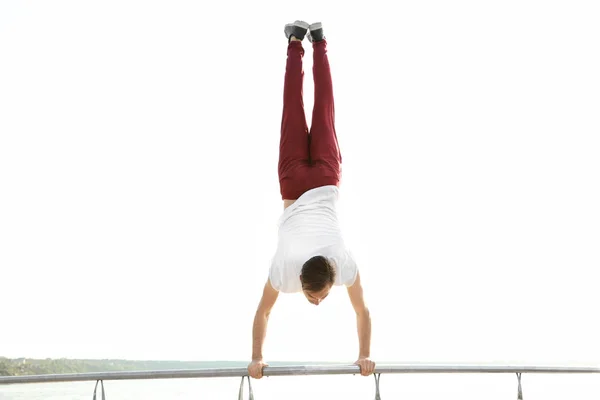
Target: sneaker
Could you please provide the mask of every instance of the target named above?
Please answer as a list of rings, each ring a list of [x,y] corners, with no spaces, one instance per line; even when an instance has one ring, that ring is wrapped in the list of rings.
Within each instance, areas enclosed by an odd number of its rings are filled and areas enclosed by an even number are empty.
[[[293,36],[299,40],[303,40],[306,34],[309,27],[309,23],[302,21],[298,20],[293,23],[287,24],[285,26],[284,31],[289,44],[291,36]]]
[[[309,25],[309,31],[307,34],[307,39],[312,43],[321,41],[325,39],[321,22],[317,22]]]

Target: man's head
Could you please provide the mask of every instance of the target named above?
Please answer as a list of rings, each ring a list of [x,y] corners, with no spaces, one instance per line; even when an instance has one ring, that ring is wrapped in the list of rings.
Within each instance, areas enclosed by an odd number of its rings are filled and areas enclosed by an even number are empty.
[[[318,305],[329,293],[335,281],[335,274],[336,274],[334,266],[328,259],[322,256],[315,256],[304,263],[300,277],[303,293],[312,304]]]

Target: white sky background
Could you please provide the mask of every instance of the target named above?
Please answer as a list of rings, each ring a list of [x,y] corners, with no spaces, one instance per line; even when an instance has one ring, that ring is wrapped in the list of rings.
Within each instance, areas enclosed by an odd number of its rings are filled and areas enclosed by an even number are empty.
[[[315,2],[3,1],[0,7],[0,356],[205,360],[251,358],[251,325],[276,243],[276,222],[282,211],[276,172],[286,48],[283,25],[296,19],[323,22],[328,40],[336,103],[336,124],[344,161],[340,211],[347,239],[358,258],[373,322],[372,358],[379,362],[470,362],[600,364],[597,269],[600,265],[600,96],[599,13],[593,1],[428,2]],[[337,288],[322,306],[313,307],[300,295],[280,295],[270,320],[264,354],[267,360],[355,361],[358,351],[355,319],[344,289]],[[305,41],[305,104],[309,122],[312,109],[312,49]]]

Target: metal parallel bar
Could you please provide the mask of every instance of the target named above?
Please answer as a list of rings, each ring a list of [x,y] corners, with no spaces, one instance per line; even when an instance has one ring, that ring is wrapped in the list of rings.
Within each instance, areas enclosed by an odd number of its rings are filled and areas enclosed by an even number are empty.
[[[522,386],[521,377],[521,373],[519,372],[517,372],[518,386],[518,391],[517,400],[523,400]]]
[[[376,390],[375,399],[376,400],[381,400],[380,389],[380,373],[374,373],[373,375],[375,379]]]
[[[236,368],[219,368],[171,370],[137,371],[123,371],[88,373],[60,374],[13,376],[0,376],[0,384],[12,384],[31,383],[118,380],[158,379],[199,378],[228,377],[240,377],[247,376],[249,371],[244,367]],[[389,365],[378,365],[374,372],[378,374],[393,373],[600,373],[600,366],[565,367],[557,366],[506,366],[492,365],[488,366],[476,365],[410,364],[393,364]],[[360,368],[355,365],[298,365],[296,366],[280,366],[264,367],[263,376],[321,375],[360,374]]]
[[[100,382],[102,392],[102,396],[101,400],[106,400],[106,396],[104,387],[103,382],[102,380],[97,380],[96,383],[93,394],[93,400],[96,400],[97,398],[97,393],[98,385]]]

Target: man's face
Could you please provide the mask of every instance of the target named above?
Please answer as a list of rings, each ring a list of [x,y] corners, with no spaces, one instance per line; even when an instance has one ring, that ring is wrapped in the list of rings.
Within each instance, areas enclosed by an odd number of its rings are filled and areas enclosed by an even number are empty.
[[[322,290],[318,292],[314,292],[304,291],[303,292],[306,297],[311,304],[318,305],[327,297],[331,289],[331,286],[327,286],[329,287],[326,287]]]

